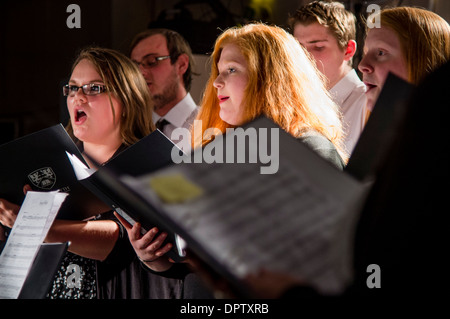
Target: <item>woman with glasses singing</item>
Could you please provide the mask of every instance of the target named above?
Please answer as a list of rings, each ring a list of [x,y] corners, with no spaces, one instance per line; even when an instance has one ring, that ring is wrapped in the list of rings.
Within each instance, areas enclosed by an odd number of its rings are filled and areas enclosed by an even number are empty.
[[[63,93],[67,98],[67,105],[70,116],[70,121],[66,129],[82,152],[87,154],[98,163],[105,163],[117,154],[154,130],[151,115],[152,102],[146,84],[139,71],[131,61],[123,55],[115,51],[101,48],[88,48],[81,52],[74,63],[69,83],[63,87]],[[96,272],[97,267],[96,260],[105,261],[113,251],[120,236],[120,229],[117,223],[110,219],[105,219],[102,214],[102,220],[84,221],[72,221],[56,220],[48,234],[46,242],[59,242],[70,241],[70,253],[66,254],[63,264],[56,277],[49,298],[95,298],[98,294],[97,280],[102,278]],[[80,282],[75,282],[81,278],[74,275],[78,273],[84,279]]]
[[[70,119],[66,129],[83,154],[87,154],[98,163],[105,163],[116,155],[154,130],[152,115],[153,102],[146,83],[138,67],[126,56],[116,51],[102,48],[88,48],[81,51],[73,65],[69,83],[63,87],[63,95],[67,97],[67,103]],[[89,221],[56,220],[49,231],[45,242],[71,242],[68,253],[64,257],[62,264],[54,280],[49,298],[75,299],[80,298],[173,298],[180,297],[183,286],[182,280],[177,278],[166,278],[144,270],[137,259],[123,228],[110,212],[98,212],[101,216]],[[8,209],[8,226],[12,227],[18,211],[18,207]],[[155,250],[167,248],[155,245]],[[3,223],[6,217],[0,216]],[[153,242],[158,243],[158,236]]]

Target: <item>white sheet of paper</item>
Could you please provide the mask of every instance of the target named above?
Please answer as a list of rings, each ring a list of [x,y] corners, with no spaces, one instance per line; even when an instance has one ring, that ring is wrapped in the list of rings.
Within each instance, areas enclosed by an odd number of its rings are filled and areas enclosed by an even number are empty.
[[[97,170],[92,168],[88,168],[79,158],[74,155],[69,153],[66,150],[66,153],[73,167],[76,176],[78,180],[82,180],[87,178],[93,174],[93,173]]]
[[[57,192],[37,192],[29,191],[26,196],[13,227],[7,242],[0,256],[0,299],[16,299],[19,295],[26,278],[34,260],[36,254],[54,220],[61,205],[68,194]]]

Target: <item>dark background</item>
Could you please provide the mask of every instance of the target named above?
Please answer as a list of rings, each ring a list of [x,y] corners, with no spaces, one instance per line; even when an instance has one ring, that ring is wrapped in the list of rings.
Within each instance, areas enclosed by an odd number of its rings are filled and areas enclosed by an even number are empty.
[[[60,89],[70,75],[71,64],[78,50],[92,44],[113,48],[127,54],[129,44],[134,34],[150,26],[160,26],[172,28],[183,34],[190,43],[197,59],[203,64],[206,59],[206,54],[211,51],[215,38],[227,27],[254,20],[258,20],[286,27],[288,14],[294,12],[297,7],[309,0],[132,0],[1,0],[0,5],[0,144],[61,122],[66,125],[65,101]],[[368,4],[375,3],[382,5],[417,5],[433,10],[449,21],[450,2],[442,0],[378,1],[349,1],[342,2],[359,17],[364,13]],[[68,29],[66,22],[71,13],[65,12],[71,3],[79,4],[81,11],[81,28]],[[200,90],[208,74],[207,67],[202,67],[202,75],[192,83]],[[358,45],[361,50],[363,44],[363,37],[359,34]],[[359,60],[359,53],[355,59],[355,65]]]

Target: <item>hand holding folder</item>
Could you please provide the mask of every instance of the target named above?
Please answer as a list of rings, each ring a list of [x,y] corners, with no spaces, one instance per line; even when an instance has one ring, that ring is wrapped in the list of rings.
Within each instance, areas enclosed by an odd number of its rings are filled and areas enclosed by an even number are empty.
[[[167,236],[167,233],[159,233],[158,227],[154,227],[144,234],[141,234],[141,226],[139,222],[132,225],[117,213],[115,215],[127,231],[129,240],[135,251],[139,259],[154,271],[160,272],[168,270],[173,264],[164,255],[169,252],[173,245],[172,243],[166,243],[165,240]]]
[[[126,149],[119,154],[104,165],[96,165],[99,169],[95,171],[90,169],[75,157],[68,153],[69,158],[76,176],[81,184],[89,190],[110,207],[116,211],[128,224],[133,225],[137,222],[141,224],[141,234],[145,235],[147,231],[157,226],[160,231],[164,231],[168,234],[165,243],[172,243],[172,248],[166,255],[176,261],[181,261],[183,258],[183,252],[178,243],[177,235],[168,229],[161,226],[153,216],[151,209],[142,206],[141,200],[132,193],[117,181],[120,175],[136,176],[146,174],[155,171],[173,163],[171,155],[175,144],[158,130],[156,130],[136,143]],[[93,159],[89,158],[94,163]]]

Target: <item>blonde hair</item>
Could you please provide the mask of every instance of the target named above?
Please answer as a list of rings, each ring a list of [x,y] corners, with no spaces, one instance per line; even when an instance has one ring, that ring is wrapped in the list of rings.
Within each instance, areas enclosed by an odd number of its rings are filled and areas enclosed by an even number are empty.
[[[102,80],[107,88],[107,93],[110,99],[113,116],[120,116],[120,132],[123,144],[128,146],[133,144],[150,133],[155,130],[152,118],[152,113],[153,103],[146,82],[137,66],[127,57],[121,53],[115,50],[97,47],[90,47],[82,50],[77,57],[72,67],[72,73],[76,66],[80,61],[85,59],[93,63]],[[123,114],[115,114],[111,98],[111,95],[115,97],[121,102]],[[70,120],[66,130],[78,145],[80,142],[73,134],[73,130]]]
[[[442,17],[430,11],[423,9],[411,7],[398,7],[380,10],[379,17],[381,26],[386,27],[394,31],[397,35],[401,44],[408,71],[408,81],[414,84],[419,84],[424,77],[432,71],[442,65],[450,59],[450,26]]]
[[[331,99],[325,87],[323,78],[313,63],[311,58],[294,37],[280,27],[270,26],[260,23],[246,25],[242,27],[233,27],[223,32],[216,41],[211,58],[211,73],[205,89],[198,118],[201,124],[202,140],[193,140],[194,147],[206,144],[208,141],[203,141],[203,134],[207,128],[218,128],[223,134],[227,128],[233,127],[222,120],[219,115],[219,101],[217,97],[217,91],[213,84],[219,73],[217,66],[223,47],[228,44],[237,45],[247,62],[248,81],[244,94],[244,122],[247,122],[263,114],[296,138],[310,130],[314,130],[322,134],[332,142],[344,160],[347,157],[342,146],[343,131],[338,109],[336,105]]]

